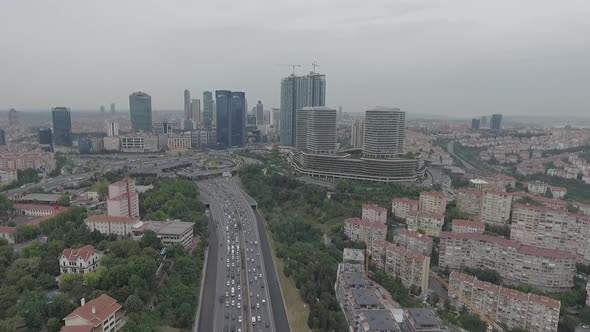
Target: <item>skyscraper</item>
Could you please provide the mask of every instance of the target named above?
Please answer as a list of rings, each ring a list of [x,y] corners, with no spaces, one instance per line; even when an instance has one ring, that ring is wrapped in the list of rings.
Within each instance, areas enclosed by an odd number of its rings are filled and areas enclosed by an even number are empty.
[[[42,145],[52,145],[53,143],[52,132],[51,128],[39,128],[39,144]]]
[[[192,99],[191,102],[192,119],[196,125],[198,127],[202,126],[203,122],[201,111],[201,104],[200,99]]]
[[[106,126],[107,136],[111,137],[112,136],[119,136],[119,123],[114,121],[107,121]]]
[[[192,111],[191,104],[190,91],[187,89],[185,89],[184,92],[184,116],[185,122],[192,120]]]
[[[99,109],[101,114],[104,114],[105,112],[105,106],[103,105],[101,105]]]
[[[151,97],[147,94],[143,92],[133,92],[129,97],[130,106],[130,110],[132,129],[136,130],[147,131],[151,130],[152,126],[152,114]]]
[[[6,145],[6,139],[4,130],[0,129],[0,146],[5,145]]]
[[[482,116],[480,119],[480,128],[489,128],[488,120],[487,116]]]
[[[112,115],[114,115],[116,111],[115,108],[115,103],[111,103],[110,106],[110,111]]]
[[[296,111],[296,127],[297,131],[296,138],[296,146],[298,150],[321,154],[330,154],[336,152],[336,126],[337,110],[325,107],[304,107]]]
[[[306,107],[317,106],[325,106],[325,102],[326,84],[325,75],[313,72],[305,76],[299,76],[291,75],[281,80],[281,116],[280,114],[281,121],[280,125],[281,131],[281,144],[292,146],[296,144],[296,110]]]
[[[476,118],[473,118],[471,124],[471,128],[474,129],[480,129],[480,119]]]
[[[15,126],[19,124],[19,119],[18,112],[13,108],[11,108],[8,115],[9,125],[10,127]]]
[[[355,120],[352,126],[351,131],[351,144],[353,148],[360,148],[363,146],[364,138],[364,121],[362,120]]]
[[[491,116],[490,125],[490,129],[495,130],[501,130],[502,128],[502,114],[494,114]]]
[[[364,137],[363,156],[367,158],[382,159],[390,159],[398,156],[404,152],[404,146],[406,134],[405,121],[405,112],[401,112],[398,108],[383,108],[379,107],[371,110],[367,110],[365,114],[365,130]]]
[[[263,105],[261,101],[259,99],[258,102],[255,107],[256,111],[256,123],[257,125],[261,125],[264,124],[264,114]]]
[[[214,105],[214,101],[212,96],[212,92],[208,91],[204,91],[206,92],[203,92],[203,126],[207,128],[211,127],[213,124]]]
[[[242,146],[246,143],[246,117],[245,92],[234,92],[226,90],[218,90],[215,92],[216,96],[216,103],[217,143],[225,147]]]
[[[280,122],[280,114],[281,116],[280,109],[278,108],[272,108],[271,111],[271,123],[274,127],[275,131],[279,130]]]
[[[62,146],[72,146],[72,134],[71,117],[69,108],[63,107],[56,107],[52,109],[52,121],[53,125],[54,141],[55,145]]]

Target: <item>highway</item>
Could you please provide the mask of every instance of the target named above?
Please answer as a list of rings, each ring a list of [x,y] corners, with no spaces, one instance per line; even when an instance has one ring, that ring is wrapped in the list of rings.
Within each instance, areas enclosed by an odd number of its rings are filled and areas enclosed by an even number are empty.
[[[206,309],[201,312],[199,327],[205,328],[212,325],[212,331],[234,332],[251,331],[286,331],[276,329],[273,317],[273,307],[277,305],[283,306],[282,300],[277,304],[272,303],[269,293],[269,284],[267,280],[267,270],[261,247],[257,220],[252,209],[238,187],[228,179],[212,179],[198,182],[199,187],[203,195],[207,196],[210,206],[210,212],[217,226],[210,232],[216,232],[219,242],[215,244],[219,250],[216,257],[208,256],[210,260],[214,259],[216,264],[208,264],[204,287],[206,292],[209,288],[215,290],[213,310],[214,315],[205,315]],[[213,272],[217,277],[210,277]],[[204,300],[209,298],[204,294]]]

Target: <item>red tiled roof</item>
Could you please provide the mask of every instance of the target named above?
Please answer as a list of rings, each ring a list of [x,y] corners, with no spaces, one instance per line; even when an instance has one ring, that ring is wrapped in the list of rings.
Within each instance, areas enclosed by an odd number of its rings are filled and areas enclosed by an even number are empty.
[[[77,316],[91,323],[95,327],[99,326],[100,324],[113,314],[123,307],[114,299],[105,294],[102,294],[97,298],[88,302],[83,306],[79,307],[63,319],[66,320],[71,319]],[[95,309],[95,313],[92,312],[93,307]]]
[[[75,325],[71,326],[63,326],[60,331],[61,332],[93,332],[93,329],[94,327],[90,325]]]
[[[357,218],[349,218],[345,220],[345,223],[357,225],[361,225],[365,227],[369,227],[379,229],[386,230],[387,226],[384,224],[377,222],[375,222],[368,220]]]
[[[470,188],[462,188],[458,190],[459,195],[460,194],[462,193],[467,194],[471,194],[480,195],[483,193],[479,190]]]
[[[6,226],[0,226],[0,233],[15,233],[17,229],[16,227]]]
[[[457,272],[458,271],[452,271],[449,277],[449,280],[458,280],[464,282],[471,283],[471,284],[477,280],[475,277],[465,274]]]
[[[502,189],[497,187],[489,186],[483,190],[484,195],[489,193],[492,194],[492,193],[495,194],[503,196],[512,196],[512,193],[509,193]]]
[[[431,212],[427,211],[420,210],[416,210],[414,211],[410,211],[408,212],[408,216],[426,217],[430,218],[439,219],[444,219],[444,215]]]
[[[505,181],[503,182],[512,181],[516,181],[516,179],[510,176],[502,175],[497,175],[495,176],[494,176],[486,178],[487,181],[492,182],[496,182]]]
[[[405,198],[394,198],[393,200],[392,198],[392,203],[395,202],[404,203],[410,205],[418,205],[419,203],[419,201]]]
[[[77,249],[64,249],[62,253],[63,256],[70,261],[76,261],[80,256],[83,260],[88,262],[90,258],[96,251],[94,247],[90,245],[87,245]]]
[[[126,178],[119,181],[111,183],[110,185],[121,186],[126,186],[128,185],[130,181],[132,181],[134,180],[130,178]]]
[[[485,223],[477,221],[468,220],[462,219],[453,219],[452,221],[452,225],[455,226],[455,225],[460,226],[472,227],[485,228]]]
[[[415,231],[413,231],[405,229],[402,229],[398,232],[400,235],[404,235],[418,240],[425,243],[431,243],[434,241],[433,240],[430,236],[421,234]]]
[[[86,219],[95,222],[103,222],[120,223],[124,223],[133,224],[140,220],[139,219],[134,217],[120,217],[116,216],[96,215],[92,215]]]
[[[420,196],[424,195],[427,196],[433,196],[441,198],[447,198],[447,196],[442,193],[438,192],[428,191],[424,191],[420,193]]]
[[[18,210],[26,210],[24,209],[33,210],[39,210],[54,211],[58,212],[64,210],[65,208],[61,206],[50,205],[34,204],[14,204],[14,208]]]
[[[387,210],[387,209],[374,204],[363,204],[362,208],[364,209],[368,209],[377,211],[382,212],[386,212]]]
[[[559,310],[561,303],[560,301],[544,296],[534,294],[530,293],[529,296],[529,302],[541,305],[548,307],[554,308]]]
[[[547,249],[536,247],[525,245],[521,245],[521,247],[517,250],[522,253],[533,256],[552,258],[576,259],[577,256],[573,253],[566,251],[559,250]]]

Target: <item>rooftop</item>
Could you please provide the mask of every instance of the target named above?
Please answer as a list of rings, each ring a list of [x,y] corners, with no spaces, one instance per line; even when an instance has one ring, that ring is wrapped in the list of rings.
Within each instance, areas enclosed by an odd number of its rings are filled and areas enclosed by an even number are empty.
[[[144,232],[150,230],[158,234],[173,235],[182,235],[188,230],[193,228],[194,224],[189,222],[171,221],[149,221],[134,229],[134,232]]]
[[[138,222],[139,220],[138,218],[130,217],[119,217],[115,216],[99,215],[92,215],[86,219],[95,222],[104,222],[119,223],[134,224]]]
[[[415,322],[415,326],[420,327],[427,328],[425,327],[439,326],[440,322],[432,310],[427,308],[409,308],[405,309],[406,315],[413,318]]]
[[[471,179],[468,181],[474,184],[480,184],[484,185],[489,183],[488,182],[482,179]]]
[[[17,229],[16,227],[6,226],[0,226],[0,233],[15,233]]]
[[[64,195],[58,194],[34,193],[32,193],[24,196],[18,199],[18,201],[35,201],[46,202],[55,203]]]
[[[343,261],[355,261],[364,262],[365,256],[365,250],[361,249],[344,248],[343,253]]]
[[[364,209],[368,209],[381,212],[386,212],[387,210],[387,209],[377,205],[373,204],[363,204],[362,208]]]
[[[392,198],[392,202],[396,202],[405,203],[411,205],[418,205],[420,201],[406,198],[394,198],[393,200]]]
[[[382,304],[379,298],[375,293],[375,289],[368,289],[362,288],[360,289],[351,289],[350,292],[355,304],[363,306],[365,305],[369,306],[377,306]]]
[[[14,208],[20,210],[26,210],[24,209],[33,210],[49,210],[57,212],[64,210],[65,208],[61,206],[52,205],[32,204],[24,204],[16,203],[18,204],[14,204]]]
[[[422,210],[417,210],[413,211],[410,211],[406,214],[409,216],[425,217],[429,218],[438,219],[444,219],[444,215]]]
[[[404,235],[418,240],[425,243],[431,243],[434,241],[433,240],[430,236],[419,233],[418,232],[405,229],[400,229],[398,233],[400,235]]]
[[[452,221],[452,225],[455,226],[455,225],[459,226],[474,227],[481,228],[485,228],[485,223],[477,221],[468,220],[462,219],[453,219]]]
[[[75,317],[79,317],[87,321],[96,327],[113,314],[123,307],[114,299],[105,294],[101,294],[98,298],[87,302],[84,306],[80,306],[63,319],[66,321]]]
[[[397,324],[391,311],[387,310],[364,310],[359,313],[361,323],[365,328],[365,330],[372,331],[398,331],[399,329]]]
[[[438,192],[430,191],[424,191],[420,193],[420,196],[432,196],[442,198],[446,198],[446,195],[442,193]]]
[[[85,261],[88,261],[90,258],[96,251],[94,247],[90,245],[87,245],[77,249],[64,249],[62,253],[63,256],[70,261],[75,261],[79,258],[81,258]]]

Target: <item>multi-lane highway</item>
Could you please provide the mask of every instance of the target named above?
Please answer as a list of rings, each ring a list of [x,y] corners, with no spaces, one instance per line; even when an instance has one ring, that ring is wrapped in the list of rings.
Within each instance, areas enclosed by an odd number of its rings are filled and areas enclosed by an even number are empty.
[[[260,237],[255,215],[248,202],[238,187],[232,182],[225,179],[214,179],[199,182],[199,187],[204,196],[208,199],[212,216],[216,224],[215,231],[219,242],[209,244],[218,246],[217,257],[214,257],[217,266],[208,263],[207,274],[214,273],[217,278],[205,278],[205,291],[215,289],[213,315],[200,317],[199,327],[212,326],[213,331],[233,332],[252,331],[276,331],[273,313],[273,306],[283,306],[283,303],[272,303],[269,293],[269,284],[267,280],[267,271],[261,248]],[[209,271],[210,267],[216,271]],[[212,259],[211,253],[208,259]]]

